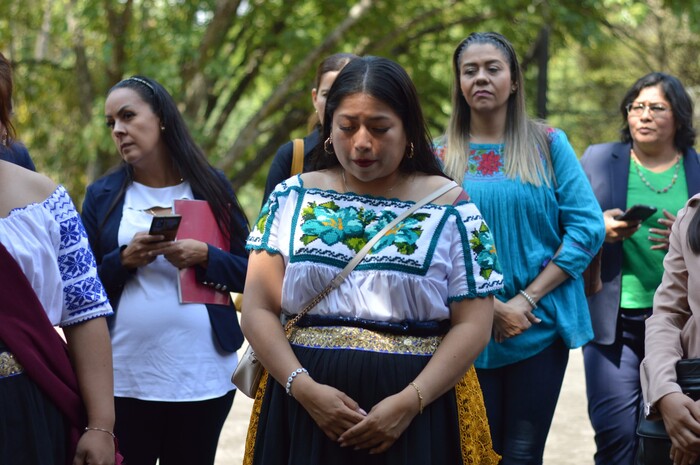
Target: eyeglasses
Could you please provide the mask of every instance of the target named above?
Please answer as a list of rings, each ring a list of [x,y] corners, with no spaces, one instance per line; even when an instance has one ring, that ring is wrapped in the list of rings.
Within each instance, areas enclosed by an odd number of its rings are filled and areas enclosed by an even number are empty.
[[[630,103],[625,107],[629,116],[638,117],[642,116],[645,110],[649,110],[652,117],[664,117],[670,109],[666,106],[661,104],[656,103],[647,105],[642,103]]]

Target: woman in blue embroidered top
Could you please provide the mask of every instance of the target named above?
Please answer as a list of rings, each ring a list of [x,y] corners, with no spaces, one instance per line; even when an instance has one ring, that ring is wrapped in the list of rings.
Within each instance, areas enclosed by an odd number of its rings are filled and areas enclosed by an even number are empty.
[[[473,33],[459,44],[453,55],[454,83],[452,98],[453,110],[443,144],[437,147],[438,156],[443,159],[446,173],[462,184],[491,227],[504,276],[504,290],[495,302],[493,338],[475,363],[484,395],[495,451],[503,455],[502,464],[541,464],[544,447],[567,364],[569,348],[579,347],[591,339],[592,332],[581,275],[603,240],[604,230],[601,212],[575,155],[564,133],[527,118],[522,76],[514,49],[504,36],[496,33]]]
[[[269,465],[300,464],[496,464],[499,458],[492,451],[480,390],[471,364],[488,340],[492,321],[492,296],[502,285],[489,230],[477,209],[456,188],[423,207],[388,233],[339,287],[318,303],[295,327],[288,341],[280,324],[280,313],[286,317],[298,314],[384,225],[422,198],[447,183],[432,152],[415,88],[403,68],[389,60],[372,56],[352,60],[339,74],[328,95],[323,126],[324,151],[318,151],[317,170],[282,182],[271,195],[248,241],[251,254],[243,306],[242,328],[270,376],[263,378],[251,420],[244,463]]]

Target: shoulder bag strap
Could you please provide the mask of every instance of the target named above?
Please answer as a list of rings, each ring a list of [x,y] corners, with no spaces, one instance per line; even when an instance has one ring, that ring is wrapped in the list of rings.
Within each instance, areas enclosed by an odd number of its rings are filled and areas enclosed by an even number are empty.
[[[290,177],[302,173],[303,169],[304,159],[304,139],[293,139],[293,154],[290,175]]]
[[[443,195],[454,188],[458,187],[454,180],[439,188],[428,195],[403,212],[381,230],[371,239],[366,244],[335,278],[294,317],[286,323],[285,330],[288,331],[305,315],[312,309],[333,290],[340,286],[354,268],[358,265],[373,246],[390,230],[410,215],[420,208]]]

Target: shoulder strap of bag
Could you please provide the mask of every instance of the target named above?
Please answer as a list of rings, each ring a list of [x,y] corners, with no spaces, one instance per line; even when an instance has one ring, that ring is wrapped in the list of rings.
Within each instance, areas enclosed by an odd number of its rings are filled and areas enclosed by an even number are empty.
[[[354,268],[361,262],[364,257],[381,238],[390,230],[410,215],[420,208],[443,195],[454,188],[459,187],[453,180],[428,195],[403,212],[381,230],[370,240],[365,245],[335,278],[294,317],[285,324],[285,331],[289,331],[296,323],[322,300],[333,290],[340,286]]]
[[[290,175],[290,177],[299,174],[303,171],[304,157],[304,139],[293,139],[293,154]]]

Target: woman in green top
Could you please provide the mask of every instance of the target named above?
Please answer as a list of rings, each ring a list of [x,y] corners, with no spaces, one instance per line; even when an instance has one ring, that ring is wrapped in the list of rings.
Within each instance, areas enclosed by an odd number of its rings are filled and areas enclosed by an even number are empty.
[[[597,451],[595,455],[596,464],[632,465],[636,446],[635,431],[641,399],[639,366],[644,354],[644,321],[651,313],[654,294],[663,274],[663,259],[668,247],[668,238],[676,213],[693,194],[700,192],[700,164],[693,146],[696,134],[692,124],[693,106],[691,99],[677,78],[663,73],[651,73],[639,79],[626,94],[620,106],[623,119],[622,142],[593,145],[584,152],[581,162],[604,213],[606,236],[602,251],[602,290],[588,299],[595,337],[583,350],[587,387],[589,417],[594,428]],[[636,203],[656,207],[656,213],[643,221],[619,221],[614,218]]]

